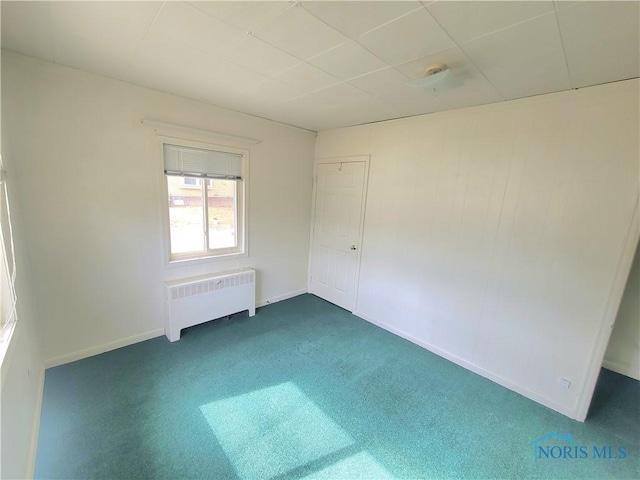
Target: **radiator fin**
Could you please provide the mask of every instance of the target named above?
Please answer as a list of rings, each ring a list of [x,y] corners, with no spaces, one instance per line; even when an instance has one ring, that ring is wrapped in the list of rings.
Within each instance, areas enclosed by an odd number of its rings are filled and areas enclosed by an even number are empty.
[[[176,286],[171,288],[171,300],[177,300],[182,298],[205,294],[211,292],[254,283],[254,273],[253,271],[217,279],[206,280],[199,282],[186,285]]]

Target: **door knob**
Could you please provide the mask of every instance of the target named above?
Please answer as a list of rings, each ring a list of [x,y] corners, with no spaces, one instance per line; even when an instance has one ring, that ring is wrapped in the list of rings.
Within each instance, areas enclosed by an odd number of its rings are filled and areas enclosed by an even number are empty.
[[[355,250],[357,249],[357,245],[351,245],[350,248],[351,250]]]

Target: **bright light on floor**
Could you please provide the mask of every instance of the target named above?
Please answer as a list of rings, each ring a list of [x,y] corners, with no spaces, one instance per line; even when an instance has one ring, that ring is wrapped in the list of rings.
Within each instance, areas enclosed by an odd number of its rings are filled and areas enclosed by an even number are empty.
[[[239,477],[243,479],[254,478],[269,478],[286,473],[314,462],[318,462],[319,474],[326,466],[321,459],[354,444],[354,440],[330,418],[292,382],[282,384],[202,405],[200,409]],[[341,459],[339,453],[336,467],[350,459]]]

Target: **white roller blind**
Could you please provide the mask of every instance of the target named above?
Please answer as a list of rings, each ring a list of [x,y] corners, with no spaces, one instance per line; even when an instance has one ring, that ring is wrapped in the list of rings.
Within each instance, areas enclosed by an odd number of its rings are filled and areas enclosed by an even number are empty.
[[[202,149],[168,144],[164,144],[164,166],[165,174],[169,175],[184,176],[197,176],[209,178],[237,179],[241,179],[242,175],[242,155],[233,153]]]

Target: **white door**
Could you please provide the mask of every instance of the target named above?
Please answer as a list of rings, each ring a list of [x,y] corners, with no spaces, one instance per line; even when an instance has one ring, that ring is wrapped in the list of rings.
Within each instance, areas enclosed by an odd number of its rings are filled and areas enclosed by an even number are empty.
[[[326,300],[350,311],[355,310],[355,296],[360,247],[364,187],[366,166],[364,161],[353,162],[321,163],[317,167],[314,220],[312,233],[311,268],[309,287],[310,292]]]

